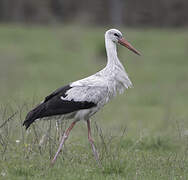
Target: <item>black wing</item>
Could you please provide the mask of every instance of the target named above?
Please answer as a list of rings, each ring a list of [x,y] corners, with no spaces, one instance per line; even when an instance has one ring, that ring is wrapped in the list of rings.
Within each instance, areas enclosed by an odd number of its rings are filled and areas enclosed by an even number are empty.
[[[59,94],[61,94],[61,96],[66,97],[66,93],[69,89],[73,88],[69,85],[65,85],[67,86],[62,86],[64,87],[59,88],[53,92],[45,98],[44,102],[46,102],[50,99]]]
[[[84,109],[88,109],[92,107],[96,106],[96,104],[92,102],[84,101],[64,100],[60,98],[62,97],[66,97],[66,92],[73,87],[70,86],[68,85],[58,89],[45,98],[44,102],[43,102],[36,107],[28,113],[24,122],[23,125],[25,125],[26,129],[33,123],[36,119],[45,117],[57,115],[61,115],[73,112],[79,110]]]

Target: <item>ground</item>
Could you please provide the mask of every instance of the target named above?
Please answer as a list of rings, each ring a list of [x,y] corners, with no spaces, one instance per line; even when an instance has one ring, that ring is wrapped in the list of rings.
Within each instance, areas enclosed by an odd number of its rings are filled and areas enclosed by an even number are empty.
[[[55,118],[38,121],[27,131],[22,126],[26,113],[35,105],[55,89],[72,81],[91,75],[105,66],[106,60],[104,45],[104,38],[105,28],[95,27],[80,27],[76,25],[65,25],[53,27],[12,25],[0,25],[0,99],[0,179],[37,179],[67,179],[126,179],[131,180],[136,179],[140,180],[163,179],[188,179],[188,113],[187,109],[188,105],[188,70],[188,32],[183,29],[136,29],[120,28],[121,31],[129,42],[143,54],[139,57],[123,47],[118,47],[118,54],[128,73],[135,87],[127,90],[123,95],[119,95],[92,119],[92,132],[100,157],[102,168],[97,166],[87,139],[87,128],[84,122],[78,123],[73,129],[67,142],[54,167],[50,167],[50,161],[57,149],[60,135],[72,121],[61,121],[58,131]],[[12,118],[8,119],[14,112],[16,113]]]

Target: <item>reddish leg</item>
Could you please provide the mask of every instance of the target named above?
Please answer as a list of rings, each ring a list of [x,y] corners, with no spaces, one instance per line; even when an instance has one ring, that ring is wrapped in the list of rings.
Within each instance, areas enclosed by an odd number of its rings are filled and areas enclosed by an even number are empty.
[[[90,120],[87,120],[88,134],[88,139],[91,145],[94,156],[98,164],[100,165],[98,152],[97,151],[95,147],[94,142],[91,136]]]
[[[51,160],[51,165],[54,165],[55,162],[59,153],[61,150],[64,144],[64,143],[68,137],[70,132],[76,123],[78,121],[74,121],[70,126],[65,132],[62,137],[61,142],[57,151],[52,161]]]

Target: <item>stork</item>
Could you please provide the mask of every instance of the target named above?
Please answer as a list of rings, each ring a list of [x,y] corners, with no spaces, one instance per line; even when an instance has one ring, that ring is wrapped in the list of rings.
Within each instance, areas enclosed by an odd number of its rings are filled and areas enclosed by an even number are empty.
[[[138,55],[140,54],[128,41],[123,38],[122,34],[119,30],[115,29],[111,29],[105,32],[105,42],[107,57],[107,63],[105,67],[100,71],[95,74],[88,77],[71,83],[56,90],[46,97],[43,102],[38,105],[28,113],[25,120],[23,124],[27,129],[34,121],[40,118],[51,116],[59,115],[63,115],[65,119],[74,119],[74,120],[68,129],[63,133],[61,141],[59,147],[51,163],[53,165],[65,142],[68,137],[70,132],[75,125],[78,121],[83,120],[87,122],[88,134],[88,140],[91,145],[94,156],[97,162],[99,162],[99,157],[91,135],[90,121],[90,117],[98,111],[113,97],[118,93],[123,93],[125,89],[127,89],[132,86],[132,84],[122,64],[117,56],[117,51],[116,46],[118,43],[126,47]]]

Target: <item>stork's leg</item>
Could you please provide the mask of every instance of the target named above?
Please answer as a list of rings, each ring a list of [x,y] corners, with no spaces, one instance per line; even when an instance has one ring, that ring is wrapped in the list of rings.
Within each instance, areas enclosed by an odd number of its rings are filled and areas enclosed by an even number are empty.
[[[91,145],[94,156],[98,164],[100,165],[98,152],[97,151],[95,147],[94,142],[91,136],[90,120],[87,120],[88,134],[88,139]]]
[[[51,160],[51,164],[52,166],[55,162],[59,153],[61,150],[64,144],[64,143],[68,137],[70,132],[76,123],[78,121],[74,121],[70,126],[65,132],[62,137],[61,142],[57,151],[52,161]]]

